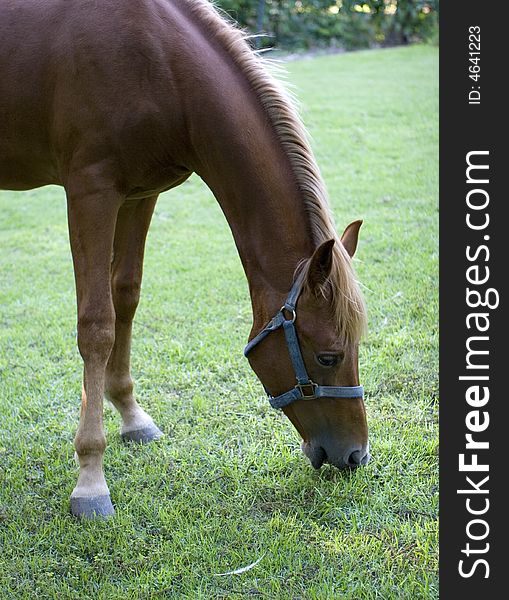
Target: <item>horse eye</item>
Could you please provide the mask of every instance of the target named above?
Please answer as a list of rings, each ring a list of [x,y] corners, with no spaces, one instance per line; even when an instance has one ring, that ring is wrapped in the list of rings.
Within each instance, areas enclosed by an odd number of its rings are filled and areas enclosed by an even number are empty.
[[[316,360],[321,366],[326,367],[330,367],[334,366],[338,363],[339,359],[339,356],[335,354],[319,354],[321,355],[316,355]]]

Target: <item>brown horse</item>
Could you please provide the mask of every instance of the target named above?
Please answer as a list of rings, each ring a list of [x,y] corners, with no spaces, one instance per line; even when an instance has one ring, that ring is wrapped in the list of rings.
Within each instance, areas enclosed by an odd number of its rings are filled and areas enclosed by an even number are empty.
[[[134,399],[130,368],[131,325],[140,296],[145,239],[158,194],[182,183],[195,171],[213,191],[231,228],[249,284],[253,312],[252,343],[247,349],[249,361],[274,404],[282,408],[303,438],[303,450],[317,469],[326,461],[340,468],[365,464],[369,457],[365,411],[358,379],[358,344],[365,322],[365,307],[351,267],[361,220],[348,225],[340,241],[330,215],[324,185],[298,115],[288,95],[246,43],[244,37],[205,0],[2,0],[0,7],[0,187],[17,191],[55,183],[65,188],[78,303],[78,345],[84,364],[81,416],[74,443],[81,471],[70,501],[73,514],[87,517],[113,513],[102,464],[106,443],[102,421],[104,394],[121,413],[123,438],[145,442],[159,437],[162,433]]]

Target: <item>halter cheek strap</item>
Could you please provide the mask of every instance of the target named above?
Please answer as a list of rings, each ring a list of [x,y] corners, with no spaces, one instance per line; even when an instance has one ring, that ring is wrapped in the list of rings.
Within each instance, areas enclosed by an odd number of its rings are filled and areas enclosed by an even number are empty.
[[[248,356],[249,352],[271,333],[282,327],[285,335],[288,351],[293,367],[297,382],[296,386],[290,390],[278,396],[274,397],[268,393],[269,402],[273,408],[282,408],[300,399],[310,400],[320,398],[362,398],[364,394],[363,386],[319,386],[309,378],[304,362],[295,326],[295,321],[297,316],[296,309],[297,302],[302,288],[302,283],[299,277],[294,283],[283,306],[262,330],[245,346],[244,355]],[[286,319],[285,312],[291,314],[291,319]]]

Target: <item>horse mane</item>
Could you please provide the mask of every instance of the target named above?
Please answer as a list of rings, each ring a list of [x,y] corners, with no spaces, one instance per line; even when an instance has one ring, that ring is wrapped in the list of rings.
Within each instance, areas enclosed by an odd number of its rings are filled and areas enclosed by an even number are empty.
[[[337,233],[330,209],[326,188],[311,148],[308,134],[299,115],[294,99],[280,80],[274,76],[266,61],[253,51],[247,42],[247,35],[219,13],[218,9],[208,0],[186,0],[191,12],[206,28],[222,46],[239,69],[244,74],[264,109],[290,162],[310,223],[311,234],[317,246],[327,240],[334,239],[332,269],[328,279],[321,292],[330,299],[339,336],[347,342],[358,340],[366,329],[366,310],[364,300],[352,266],[352,262]],[[306,269],[309,258],[299,265],[299,269]]]

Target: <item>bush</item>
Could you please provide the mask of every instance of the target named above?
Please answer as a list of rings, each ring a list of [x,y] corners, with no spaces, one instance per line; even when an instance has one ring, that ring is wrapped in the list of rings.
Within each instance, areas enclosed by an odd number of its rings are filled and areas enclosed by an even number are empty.
[[[354,49],[382,45],[403,44],[420,41],[437,40],[439,1],[434,0],[334,0],[218,0],[217,4],[242,26],[253,33],[259,33],[259,28],[267,35],[257,44],[263,46],[277,46],[290,49],[337,46],[347,49]]]

